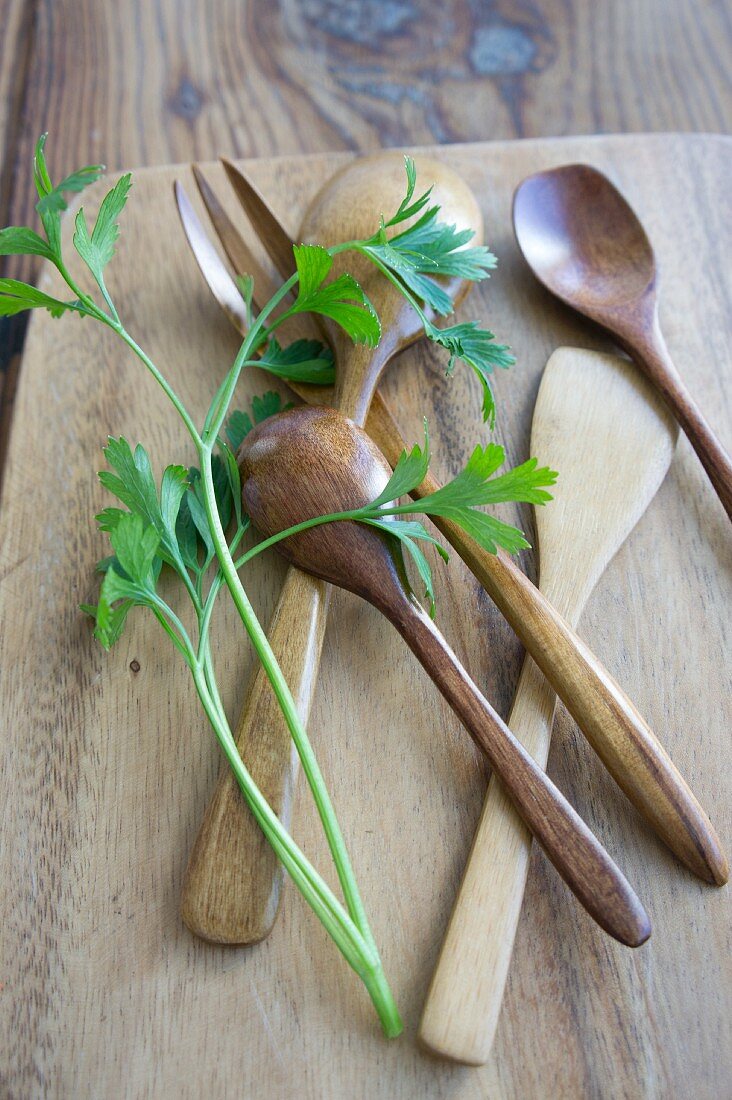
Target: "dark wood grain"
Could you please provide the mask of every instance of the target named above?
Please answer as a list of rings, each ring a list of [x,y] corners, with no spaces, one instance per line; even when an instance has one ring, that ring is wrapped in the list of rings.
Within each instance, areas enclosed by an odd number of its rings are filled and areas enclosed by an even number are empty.
[[[0,212],[4,224],[31,218],[30,157],[39,132],[50,130],[49,159],[55,172],[102,160],[114,169],[212,158],[222,152],[241,157],[345,149],[364,151],[403,144],[642,130],[727,131],[732,113],[727,61],[732,47],[732,27],[727,4],[685,0],[626,0],[611,4],[589,4],[582,0],[500,0],[489,5],[463,0],[390,0],[386,3],[320,0],[221,0],[204,6],[191,0],[122,0],[114,6],[87,0],[0,0]],[[20,345],[24,325],[17,322],[0,326],[0,373]],[[0,263],[0,274],[34,278],[38,266],[18,259]]]
[[[650,242],[634,211],[607,177],[590,165],[568,165],[531,176],[520,184],[514,199],[513,217],[517,240],[527,262],[543,285],[562,301],[607,330],[629,354],[657,388],[691,442],[728,516],[732,519],[732,458],[718,439],[676,370],[661,331],[658,314],[656,262]]]
[[[392,622],[485,755],[523,819],[583,906],[605,930],[625,945],[639,946],[650,936],[650,921],[628,882],[578,815],[515,737],[476,686],[408,588],[401,558],[380,531],[348,521],[314,528],[278,543],[278,550],[297,567],[366,599]],[[245,439],[239,454],[244,505],[254,524],[267,538],[315,516],[347,511],[366,505],[384,490],[392,469],[363,429],[333,409],[300,406],[262,423]]]

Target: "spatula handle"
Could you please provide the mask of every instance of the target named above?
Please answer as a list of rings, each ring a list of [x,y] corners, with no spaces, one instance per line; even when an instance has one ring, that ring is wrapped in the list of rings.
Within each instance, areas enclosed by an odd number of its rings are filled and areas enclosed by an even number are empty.
[[[620,871],[576,812],[481,694],[432,622],[414,600],[406,599],[401,604],[380,607],[397,628],[445,698],[488,759],[522,818],[562,877],[591,916],[613,937],[630,946],[639,946],[650,936],[650,923],[641,903]]]
[[[251,944],[267,936],[276,918],[285,871],[247,807],[229,766],[223,766],[190,857],[182,891],[181,915],[191,932],[212,943]],[[295,700],[301,721],[307,723],[315,686],[327,616],[329,586],[292,567],[288,571],[267,636]],[[290,826],[294,786],[299,769],[299,758],[266,674],[260,665],[255,671],[236,731],[236,739],[240,754],[260,789],[286,828]]]
[[[708,817],[657,738],[627,696],[569,624],[505,553],[489,554],[455,524],[437,517],[433,520],[494,601],[551,684],[619,786],[678,858],[700,879],[722,886],[730,876],[727,858]],[[393,466],[405,446],[395,422],[378,393],[366,427]],[[420,497],[438,491],[438,482],[429,473],[414,495]]]
[[[532,837],[497,778],[492,776],[466,868],[425,1004],[418,1034],[424,1046],[442,1057],[470,1065],[481,1065],[487,1061],[493,1042],[512,953],[530,861]],[[532,659],[527,658],[523,667],[508,724],[541,768],[545,766],[548,754],[556,697]]]

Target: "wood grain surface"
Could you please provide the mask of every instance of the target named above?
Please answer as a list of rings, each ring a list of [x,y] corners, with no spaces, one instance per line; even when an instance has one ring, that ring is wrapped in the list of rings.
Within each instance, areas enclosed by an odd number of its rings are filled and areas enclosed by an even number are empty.
[[[186,858],[218,771],[219,755],[176,654],[140,614],[111,656],[101,653],[76,605],[96,591],[92,565],[105,548],[90,519],[108,501],[92,475],[109,431],[145,441],[158,463],[190,457],[182,429],[125,349],[87,323],[37,316],[31,323],[9,455],[0,526],[0,598],[3,737],[2,799],[2,1082],[9,1097],[239,1095],[357,1097],[719,1097],[730,1080],[729,900],[684,872],[630,808],[560,707],[548,769],[638,889],[655,927],[650,942],[635,953],[611,943],[579,908],[541,856],[534,856],[492,1060],[479,1070],[444,1065],[420,1052],[413,1037],[478,817],[487,779],[477,754],[393,631],[371,609],[339,593],[334,600],[310,730],[342,822],[389,976],[407,1025],[402,1040],[382,1040],[367,998],[295,891],[287,890],[281,920],[265,943],[242,951],[197,943],[179,920],[178,903]],[[584,159],[611,174],[645,221],[661,265],[661,318],[672,354],[728,445],[732,437],[732,389],[729,385],[729,221],[724,216],[731,143],[710,137],[624,137],[459,147],[431,151],[464,174],[478,194],[499,271],[460,311],[484,319],[514,346],[519,365],[496,380],[502,436],[513,462],[527,457],[531,413],[542,367],[557,345],[608,346],[532,281],[511,237],[510,198],[518,179],[545,166]],[[684,439],[669,474],[648,512],[598,584],[580,629],[664,741],[729,845],[732,832],[728,768],[732,562],[727,518]],[[178,225],[169,171],[138,173],[110,283],[119,305],[142,344],[160,361],[198,417],[235,348],[235,337],[203,284]],[[478,386],[466,370],[448,381],[432,350],[415,346],[389,372],[385,389],[408,438],[419,438],[422,413],[430,420],[436,476],[453,474],[486,430],[480,423]],[[438,625],[502,716],[508,713],[521,659],[518,643],[460,563],[438,568]],[[246,165],[292,233],[309,199],[342,158],[320,157]],[[216,655],[227,713],[236,715],[251,666],[250,656],[226,637],[235,619],[225,603],[215,625]],[[293,813],[296,836],[320,869],[328,867],[315,813],[302,787]],[[264,620],[271,612],[284,570],[274,556],[253,567],[248,587]],[[252,371],[241,394],[272,387]],[[150,258],[150,224],[166,243]],[[534,529],[528,510],[502,512]],[[211,179],[224,194],[224,172],[211,167]],[[39,467],[39,440],[50,461]]]
[[[50,130],[49,158],[56,171],[102,160],[114,169],[215,157],[223,153],[247,157],[350,149],[364,151],[406,142],[423,143],[643,130],[728,131],[732,117],[728,65],[732,31],[728,4],[683,0],[619,0],[607,5],[575,0],[385,0],[210,0],[120,0],[112,6],[93,0],[0,0],[0,210],[3,225],[25,219],[32,205],[27,171],[37,135]],[[19,348],[25,325],[18,321],[0,326],[0,377]],[[36,268],[15,259],[0,265],[0,275],[31,276]],[[12,370],[5,393],[9,401],[14,387]]]

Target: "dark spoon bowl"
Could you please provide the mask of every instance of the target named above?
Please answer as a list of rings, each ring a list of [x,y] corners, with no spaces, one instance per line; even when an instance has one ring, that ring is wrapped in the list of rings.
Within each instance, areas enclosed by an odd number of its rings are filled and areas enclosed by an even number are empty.
[[[514,228],[519,247],[537,277],[553,294],[577,308],[580,300],[589,306],[611,306],[626,303],[644,294],[654,282],[656,271],[653,250],[641,223],[622,195],[604,175],[588,165],[574,164],[539,173],[524,180],[516,190],[513,208]]]

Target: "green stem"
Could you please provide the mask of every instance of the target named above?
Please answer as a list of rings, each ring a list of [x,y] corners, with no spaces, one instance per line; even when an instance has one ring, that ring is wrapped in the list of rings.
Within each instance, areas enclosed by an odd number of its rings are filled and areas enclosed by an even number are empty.
[[[242,761],[229,726],[220,708],[212,698],[202,669],[193,667],[194,682],[203,706],[248,805],[278,857],[334,941],[344,958],[365,984],[386,1036],[390,1038],[398,1036],[402,1029],[401,1019],[376,949],[367,940],[363,933],[348,916],[330,890],[286,831],[262,795]]]
[[[211,532],[222,572],[235,604],[251,640],[258,658],[265,670],[298,752],[329,844],[349,912],[371,946],[376,949],[342,835],[319,767],[285,678],[239,578],[225,538],[215,501],[210,452],[204,446],[201,453],[201,471],[204,487],[204,499]]]

